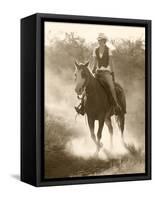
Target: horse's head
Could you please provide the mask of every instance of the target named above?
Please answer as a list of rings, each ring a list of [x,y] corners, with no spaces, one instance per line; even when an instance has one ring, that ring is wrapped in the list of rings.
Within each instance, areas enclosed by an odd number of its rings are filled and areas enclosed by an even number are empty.
[[[85,87],[86,87],[88,80],[89,69],[88,68],[89,62],[87,62],[84,64],[80,63],[79,65],[76,61],[75,63],[75,69],[76,67],[75,74],[75,83],[76,81],[75,92],[78,94],[76,95],[81,95],[83,92]]]

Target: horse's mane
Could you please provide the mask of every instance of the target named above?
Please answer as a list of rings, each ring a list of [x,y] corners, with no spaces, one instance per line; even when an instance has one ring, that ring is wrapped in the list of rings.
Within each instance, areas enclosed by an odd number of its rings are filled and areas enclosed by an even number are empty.
[[[94,87],[96,93],[96,87],[99,88],[101,88],[103,91],[104,89],[101,85],[97,79],[93,74],[91,71],[92,70],[88,67],[86,68],[87,72],[87,73],[89,77],[89,88],[91,92]]]
[[[94,94],[98,91],[100,91],[102,94],[108,96],[106,95],[110,95],[106,85],[104,86],[102,82],[102,85],[96,77],[95,77],[91,71],[92,70],[88,67],[87,66],[87,71],[89,78],[89,86],[87,90],[87,92],[93,94],[94,92]]]

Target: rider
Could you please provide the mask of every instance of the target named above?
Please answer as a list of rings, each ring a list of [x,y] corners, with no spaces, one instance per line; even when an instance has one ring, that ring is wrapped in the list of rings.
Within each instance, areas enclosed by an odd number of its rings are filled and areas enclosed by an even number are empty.
[[[95,75],[95,77],[99,79],[99,80],[102,85],[102,82],[106,82],[109,87],[110,90],[113,98],[115,107],[114,112],[117,115],[120,110],[121,109],[117,99],[115,87],[114,83],[115,83],[113,67],[113,63],[112,62],[110,49],[106,46],[107,39],[106,35],[103,33],[99,33],[98,37],[97,38],[99,46],[98,47],[94,49],[93,54],[94,66],[92,71]],[[85,112],[84,107],[84,101],[82,98],[82,101],[78,107],[75,107],[76,111],[80,114],[84,115]]]

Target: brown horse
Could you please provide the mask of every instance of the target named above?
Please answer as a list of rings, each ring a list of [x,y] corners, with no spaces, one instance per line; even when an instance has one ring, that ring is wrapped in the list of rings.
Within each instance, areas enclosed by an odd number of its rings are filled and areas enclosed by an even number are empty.
[[[100,83],[93,75],[88,68],[89,62],[88,62],[84,64],[79,64],[75,61],[75,68],[76,66],[75,75],[75,79],[76,85],[75,90],[78,96],[82,95],[85,90],[86,99],[85,104],[85,111],[87,115],[88,123],[90,129],[91,137],[95,143],[97,147],[97,151],[98,153],[102,145],[100,141],[102,136],[102,131],[104,124],[104,123],[108,126],[109,132],[111,136],[111,144],[112,146],[113,127],[111,122],[111,118],[114,114],[113,110],[113,104],[109,95],[108,95],[106,87],[103,87]],[[117,117],[116,120],[121,131],[122,137],[123,138],[124,125],[125,121],[126,105],[125,97],[123,89],[117,84],[116,91],[117,95],[119,93],[118,97],[119,96],[118,100],[121,107],[121,111]],[[97,138],[94,132],[95,120],[98,120],[99,124],[98,130],[97,133]]]

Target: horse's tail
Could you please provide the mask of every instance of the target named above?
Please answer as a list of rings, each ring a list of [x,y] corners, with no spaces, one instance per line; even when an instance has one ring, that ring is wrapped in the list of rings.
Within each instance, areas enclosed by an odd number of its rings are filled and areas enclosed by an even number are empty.
[[[119,128],[121,132],[123,138],[124,129],[125,119],[125,113],[120,113],[117,117],[116,115],[116,120]]]
[[[119,114],[116,116],[116,120],[119,128],[121,132],[123,138],[123,135],[125,122],[126,106],[126,99],[124,91],[122,87],[117,83],[115,83],[117,96],[118,98],[119,105],[121,106],[121,110]]]

